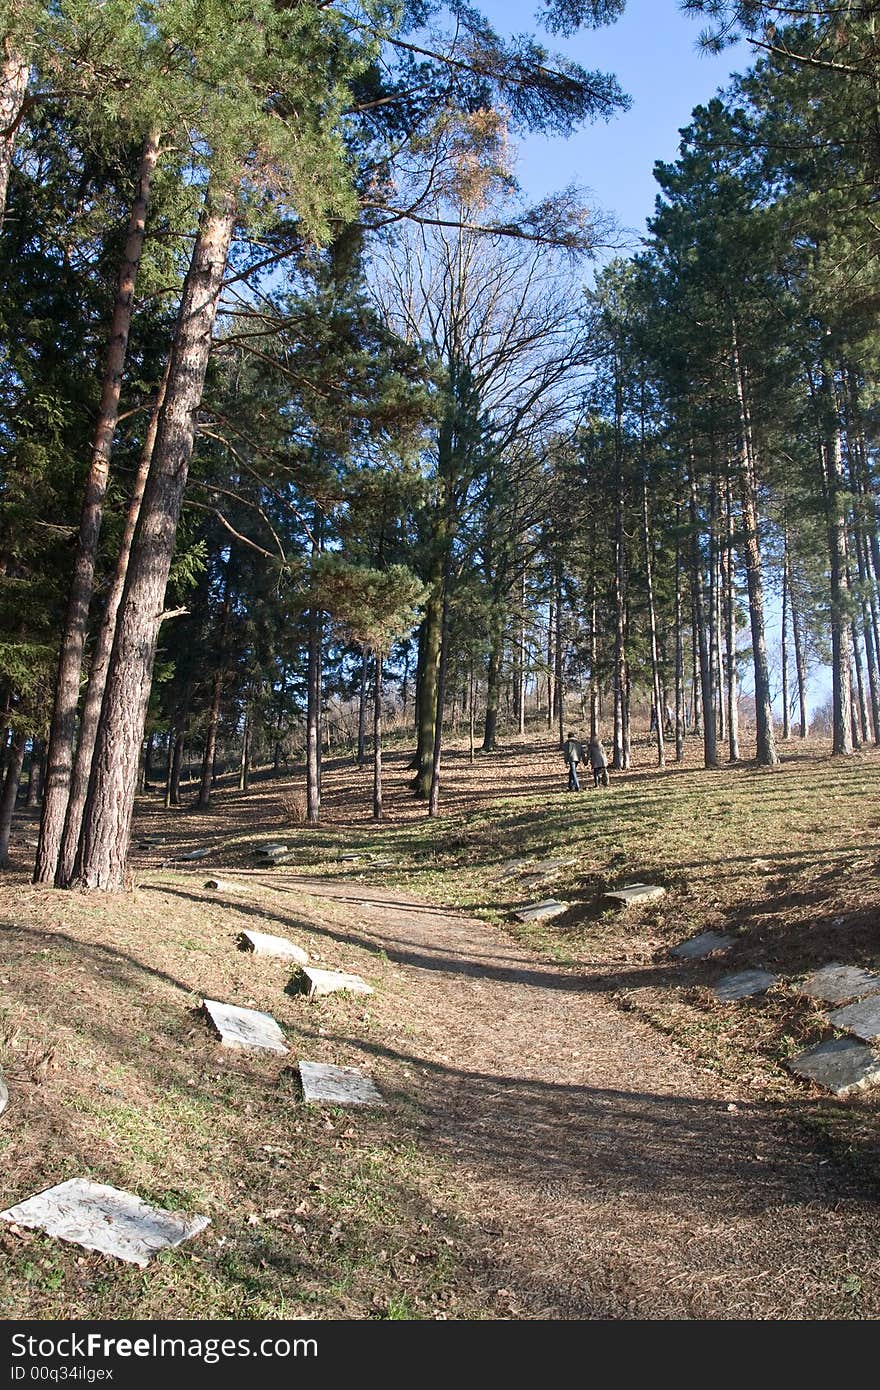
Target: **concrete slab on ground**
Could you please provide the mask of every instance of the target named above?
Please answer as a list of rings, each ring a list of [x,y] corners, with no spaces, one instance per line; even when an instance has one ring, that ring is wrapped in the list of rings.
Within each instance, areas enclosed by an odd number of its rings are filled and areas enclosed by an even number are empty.
[[[549,919],[559,915],[568,910],[569,904],[555,899],[549,899],[537,903],[526,905],[516,910],[514,914],[519,921],[526,922]]]
[[[3,1077],[2,1072],[0,1072],[0,1116],[8,1105],[9,1096],[8,1088]]]
[[[222,1044],[239,1050],[256,1051],[270,1051],[274,1053],[287,1053],[288,1049],[281,1030],[275,1019],[270,1014],[212,1000],[204,999],[204,1007],[221,1037]]]
[[[800,986],[798,993],[833,1004],[843,1004],[850,1000],[864,997],[872,993],[880,992],[880,975],[852,966],[836,963],[830,963],[808,977]]]
[[[298,1064],[305,1102],[322,1103],[344,1106],[384,1106],[386,1102],[370,1078],[357,1068],[302,1061]]]
[[[624,906],[638,905],[657,900],[665,896],[666,889],[658,885],[650,885],[639,883],[634,883],[606,892],[603,898],[619,903]]]
[[[873,995],[837,1010],[828,1015],[828,1021],[836,1028],[851,1033],[860,1038],[869,1041],[880,1037],[880,995]]]
[[[792,1072],[825,1088],[837,1095],[842,1095],[880,1083],[880,1055],[862,1043],[849,1039],[834,1039],[814,1046],[801,1053],[787,1065]]]
[[[20,1226],[38,1229],[55,1238],[144,1267],[160,1251],[177,1246],[196,1235],[210,1224],[209,1218],[156,1208],[124,1190],[74,1177],[0,1213],[0,1218]]]
[[[293,960],[302,965],[307,964],[309,957],[307,952],[301,947],[285,938],[256,931],[244,930],[241,934],[242,949],[253,952],[258,955]]]
[[[304,991],[310,998],[323,996],[336,992],[349,992],[361,994],[373,994],[373,989],[360,976],[343,972],[324,970],[313,967],[303,967],[294,981],[295,986],[297,981],[306,983]]]
[[[209,856],[212,852],[212,847],[206,847],[193,850],[177,857],[182,862],[188,862],[200,860]]]
[[[714,995],[720,1002],[731,1002],[764,993],[776,982],[776,976],[770,972],[754,969],[723,977],[712,990]]]
[[[686,960],[693,959],[697,960],[706,958],[716,952],[728,949],[734,943],[734,937],[707,931],[680,943],[671,949],[670,953],[673,957]]]

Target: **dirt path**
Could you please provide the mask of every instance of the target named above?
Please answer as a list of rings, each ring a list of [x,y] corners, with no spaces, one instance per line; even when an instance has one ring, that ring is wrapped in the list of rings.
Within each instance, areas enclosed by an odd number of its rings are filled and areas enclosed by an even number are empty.
[[[481,1285],[492,1292],[500,1316],[564,1318],[875,1318],[880,1310],[880,1212],[847,1175],[828,1163],[781,1107],[751,1100],[689,1064],[662,1035],[619,1011],[601,995],[601,977],[563,971],[529,954],[489,925],[417,903],[404,894],[337,880],[273,876],[273,886],[331,901],[357,921],[358,935],[399,967],[376,1010],[381,1023],[373,1044],[358,1043],[367,1065],[402,1064],[419,1107],[420,1143],[448,1158],[474,1233],[470,1262]]]

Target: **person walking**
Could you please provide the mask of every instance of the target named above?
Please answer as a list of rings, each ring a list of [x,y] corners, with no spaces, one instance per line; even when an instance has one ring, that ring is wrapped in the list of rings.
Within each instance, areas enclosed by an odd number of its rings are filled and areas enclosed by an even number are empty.
[[[568,782],[567,791],[581,791],[577,771],[579,762],[586,760],[583,748],[573,732],[569,732],[563,747],[563,755],[568,767]]]
[[[589,749],[589,758],[594,780],[594,787],[601,785],[608,786],[609,782],[606,753],[598,736],[594,735],[590,740]]]

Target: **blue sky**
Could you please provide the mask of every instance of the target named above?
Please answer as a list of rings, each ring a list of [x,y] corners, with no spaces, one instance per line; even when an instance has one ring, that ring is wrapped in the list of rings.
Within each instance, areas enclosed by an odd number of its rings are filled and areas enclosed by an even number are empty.
[[[741,71],[751,63],[749,46],[739,45],[716,57],[698,50],[700,22],[681,13],[677,0],[627,0],[625,12],[616,23],[597,30],[584,30],[566,42],[546,35],[548,46],[571,57],[588,69],[612,72],[633,101],[630,111],[584,129],[566,140],[533,135],[522,143],[516,172],[529,201],[574,183],[591,189],[600,208],[615,215],[620,224],[640,234],[653,209],[657,189],[652,173],[655,160],[671,160],[677,155],[680,128],[688,123],[694,106],[710,99],[734,71]],[[540,0],[482,0],[480,7],[502,34],[533,32],[545,38],[535,21]]]

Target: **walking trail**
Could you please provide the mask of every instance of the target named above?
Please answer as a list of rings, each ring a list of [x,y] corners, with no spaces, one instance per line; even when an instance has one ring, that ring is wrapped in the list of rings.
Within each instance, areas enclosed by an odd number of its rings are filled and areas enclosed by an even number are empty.
[[[469,1262],[476,1278],[492,1295],[500,1317],[762,1319],[876,1317],[880,1311],[880,1211],[851,1173],[832,1164],[791,1114],[798,1109],[756,1101],[688,1061],[671,1041],[603,998],[601,976],[567,971],[530,954],[491,925],[421,903],[393,890],[331,880],[273,875],[272,887],[334,902],[373,953],[385,951],[391,964],[376,1000],[377,1031],[363,1064],[404,1063],[408,1089],[420,1110],[420,1145],[446,1158],[472,1232]]]

